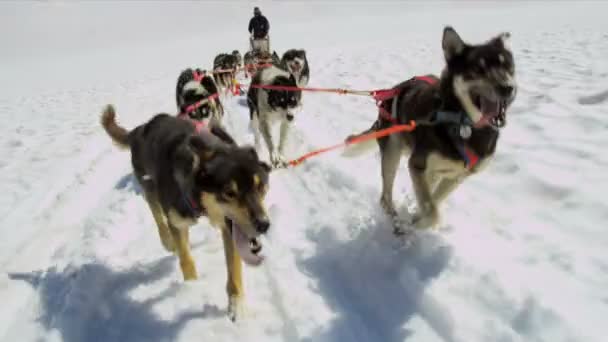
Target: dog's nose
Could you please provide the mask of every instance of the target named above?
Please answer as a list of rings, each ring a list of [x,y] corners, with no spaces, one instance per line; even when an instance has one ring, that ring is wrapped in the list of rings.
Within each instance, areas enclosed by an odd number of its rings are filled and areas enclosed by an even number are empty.
[[[268,219],[256,219],[254,223],[256,231],[263,234],[267,232],[270,226],[270,223]]]
[[[511,97],[514,91],[514,87],[509,85],[501,85],[497,87],[497,91],[500,96],[504,98],[508,98]]]

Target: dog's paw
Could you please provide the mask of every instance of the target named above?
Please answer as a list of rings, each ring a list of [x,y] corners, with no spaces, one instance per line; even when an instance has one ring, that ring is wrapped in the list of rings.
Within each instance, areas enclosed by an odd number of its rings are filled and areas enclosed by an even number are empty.
[[[393,234],[397,236],[404,236],[409,235],[413,233],[413,230],[411,224],[405,220],[397,216],[392,217],[393,230]]]
[[[243,299],[242,297],[235,296],[231,296],[229,299],[227,314],[229,319],[233,322],[235,322],[243,318],[245,313]]]
[[[273,167],[274,168],[282,168],[287,167],[288,164],[286,159],[283,156],[283,155],[278,152],[272,152],[270,156],[270,160]]]
[[[441,220],[440,216],[436,210],[434,210],[429,213],[424,214],[422,213],[417,213],[412,215],[411,224],[418,229],[436,229],[439,225]]]
[[[387,199],[383,196],[382,195],[379,202],[381,207],[386,214],[392,218],[397,218],[397,214],[396,210],[392,201]]]

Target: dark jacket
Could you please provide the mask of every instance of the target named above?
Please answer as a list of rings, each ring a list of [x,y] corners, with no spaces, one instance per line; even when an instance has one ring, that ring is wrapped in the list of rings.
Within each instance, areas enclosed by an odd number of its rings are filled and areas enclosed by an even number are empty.
[[[251,34],[253,31],[253,37],[256,39],[263,38],[267,36],[269,29],[269,23],[265,16],[259,15],[260,16],[255,16],[250,20],[248,30]]]

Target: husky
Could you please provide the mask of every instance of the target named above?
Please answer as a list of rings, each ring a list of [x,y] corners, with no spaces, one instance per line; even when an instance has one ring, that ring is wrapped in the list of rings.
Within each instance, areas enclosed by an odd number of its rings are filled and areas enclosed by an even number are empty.
[[[239,51],[237,50],[233,50],[232,53],[233,56],[235,56],[238,69],[239,67],[240,69],[243,65],[243,57]]]
[[[308,84],[310,76],[309,66],[308,61],[306,55],[306,51],[302,49],[288,49],[283,55],[281,59],[280,64],[281,68],[287,71],[295,77],[298,87],[306,87]]]
[[[224,114],[224,110],[219,95],[218,88],[213,77],[204,70],[198,69],[187,68],[179,74],[176,86],[176,102],[178,109],[178,116],[186,116],[193,120],[199,121],[209,125],[220,125]]]
[[[242,260],[248,265],[259,266],[265,258],[260,254],[262,247],[259,237],[268,231],[271,223],[264,202],[268,187],[270,166],[259,160],[254,148],[247,146],[237,146],[230,135],[217,126],[198,131],[192,122],[161,113],[156,115],[146,122],[129,131],[116,122],[116,114],[113,106],[109,105],[104,108],[101,118],[103,128],[117,146],[131,151],[131,161],[135,177],[144,190],[144,197],[156,223],[161,243],[166,250],[177,254],[184,281],[197,279],[196,267],[190,251],[189,230],[202,217],[206,217],[211,225],[221,231],[227,268],[228,313],[233,322],[240,315],[243,308]]]
[[[239,65],[238,60],[238,55],[233,53],[230,54],[226,53],[222,53],[218,55],[214,58],[213,65],[214,77],[216,82],[220,87],[224,89],[228,88],[232,85],[232,81],[235,76],[237,70]]]
[[[249,51],[245,53],[243,61],[244,61],[245,77],[252,75],[260,68],[267,67],[270,63],[280,67],[281,62],[279,57],[275,50],[272,54],[261,51]]]
[[[260,134],[263,136],[270,156],[270,160],[273,167],[281,167],[286,165],[286,161],[283,155],[289,129],[294,117],[293,111],[299,104],[300,91],[296,91],[265,89],[259,89],[255,87],[256,85],[267,86],[279,86],[296,87],[297,83],[293,75],[274,65],[268,67],[257,71],[253,77],[251,83],[247,96],[247,100],[250,112],[250,127],[254,134],[256,148],[259,150],[260,146]],[[276,122],[280,122],[280,135],[278,148],[275,148],[271,132],[271,128]]]
[[[395,234],[409,234],[408,223],[416,228],[437,227],[441,222],[440,205],[467,177],[483,170],[494,155],[499,136],[500,129],[506,125],[506,111],[514,100],[517,92],[514,59],[507,43],[511,34],[503,33],[481,44],[466,44],[452,27],[446,26],[443,32],[442,47],[446,65],[439,78],[431,75],[415,77],[395,86],[396,96],[382,102],[379,116],[370,129],[360,134],[347,137],[347,142],[357,136],[389,127],[395,123],[405,124],[414,119],[418,124],[414,131],[391,135],[364,143],[351,145],[343,154],[348,157],[360,155],[378,142],[381,158],[382,192],[379,203],[392,220]],[[398,217],[393,200],[393,183],[403,153],[409,154],[408,167],[418,207],[417,213],[411,216],[411,222],[404,222]]]

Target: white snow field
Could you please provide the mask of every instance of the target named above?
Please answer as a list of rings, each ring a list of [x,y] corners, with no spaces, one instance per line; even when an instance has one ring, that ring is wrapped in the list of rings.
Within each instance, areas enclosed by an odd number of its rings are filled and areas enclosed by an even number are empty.
[[[601,342],[608,340],[608,233],[608,205],[603,194],[608,192],[608,30],[606,2],[517,2],[225,2],[0,2],[0,339],[4,341],[388,341],[483,341]],[[235,324],[226,318],[225,269],[220,235],[203,220],[191,231],[193,251],[201,278],[185,284],[176,258],[162,249],[152,217],[131,174],[129,153],[116,149],[98,122],[103,104],[115,104],[121,124],[132,128],[159,112],[175,113],[175,82],[180,71],[188,67],[209,68],[216,53],[248,48],[247,24],[254,5],[259,5],[271,24],[271,46],[281,54],[288,48],[305,48],[311,68],[311,87],[383,89],[415,75],[442,71],[441,35],[444,25],[452,25],[468,43],[481,42],[509,30],[520,87],[500,140],[495,160],[484,172],[469,179],[446,203],[443,227],[437,232],[420,232],[409,249],[392,235],[392,228],[379,206],[380,176],[378,152],[356,159],[343,159],[338,152],[317,157],[296,168],[273,172],[268,199],[273,224],[265,250],[268,257],[263,267],[244,269],[247,315]],[[371,125],[377,113],[371,98],[305,92],[303,110],[297,115],[288,150],[288,158],[334,143]],[[240,143],[252,143],[243,97],[226,97],[226,126]],[[403,212],[415,208],[406,166],[403,161],[394,195]]]

